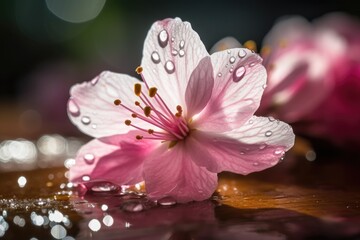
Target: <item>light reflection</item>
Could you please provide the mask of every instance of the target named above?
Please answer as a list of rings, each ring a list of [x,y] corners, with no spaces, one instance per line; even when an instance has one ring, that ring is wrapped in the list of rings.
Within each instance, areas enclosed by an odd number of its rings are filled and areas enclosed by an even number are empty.
[[[62,222],[63,218],[64,217],[62,213],[57,210],[56,209],[53,213],[53,211],[49,211],[49,219],[50,221],[59,223]]]
[[[66,142],[65,138],[57,134],[53,134],[55,135],[45,135],[40,138],[37,142],[37,146],[40,152],[45,155],[59,155],[64,154],[66,147]]]
[[[105,226],[109,227],[113,225],[114,221],[113,217],[109,215],[105,215],[107,216],[104,216],[103,220],[102,220]]]
[[[35,145],[31,142],[24,139],[19,139],[15,140],[9,140],[3,141],[0,145],[0,162],[6,163],[12,160],[13,160],[18,163],[30,163],[34,162],[37,156],[37,151]]]
[[[108,205],[104,204],[101,205],[101,210],[103,211],[107,211],[108,209]]]
[[[67,234],[67,230],[61,225],[57,224],[52,227],[50,232],[53,237],[57,239],[63,239]]]
[[[89,222],[88,226],[92,231],[96,232],[100,230],[101,228],[101,224],[97,219],[93,219]]]
[[[18,178],[18,184],[20,188],[22,188],[26,185],[27,181],[27,179],[23,176],[22,176]]]

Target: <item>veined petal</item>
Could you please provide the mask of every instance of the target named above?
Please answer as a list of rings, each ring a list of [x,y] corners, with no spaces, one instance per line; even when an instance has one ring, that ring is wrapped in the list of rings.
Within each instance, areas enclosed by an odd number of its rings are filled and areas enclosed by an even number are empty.
[[[185,107],[185,102],[184,95],[188,82],[193,71],[200,61],[202,59],[208,55],[204,45],[195,31],[191,27],[190,23],[186,22],[182,22],[178,17],[174,19],[166,19],[162,21],[155,22],[149,31],[144,44],[142,64],[143,69],[143,76],[150,87],[157,87],[159,93],[172,110],[179,104]]]
[[[195,128],[209,131],[220,132],[229,130],[240,126],[246,122],[254,113],[259,106],[261,97],[266,83],[266,69],[260,64],[262,60],[258,55],[245,48],[232,49],[211,54],[211,58],[214,71],[214,89],[210,100],[207,106],[204,110],[198,117],[194,123]]]
[[[78,152],[76,158],[76,164],[70,168],[70,181],[75,182],[85,182],[89,179],[84,179],[84,176],[89,177],[90,181],[95,180],[107,181],[115,183],[119,185],[128,184],[134,184],[143,180],[142,174],[143,168],[143,160],[145,156],[152,147],[151,142],[142,140],[140,141],[136,140],[135,136],[138,131],[131,131],[130,133],[122,135],[116,135],[92,140],[81,148]]]
[[[185,99],[187,107],[187,114],[190,118],[196,113],[200,113],[207,104],[212,94],[214,83],[213,70],[211,61],[210,57],[206,57],[201,60],[199,64],[196,68],[191,75],[185,94]]]
[[[217,187],[217,174],[210,172],[204,167],[200,167],[193,162],[192,158],[188,153],[188,149],[186,149],[183,142],[180,142],[171,149],[164,145],[160,147],[153,152],[147,158],[144,164],[144,178],[146,182],[146,189],[150,198],[156,200],[166,197],[171,197],[182,203],[193,201],[201,201],[210,197]]]
[[[134,102],[138,99],[133,91],[135,82],[136,83],[144,84],[143,83],[134,78],[127,75],[114,73],[106,71],[102,73],[97,77],[91,81],[75,85],[71,88],[70,93],[71,96],[68,102],[68,114],[71,121],[83,132],[94,137],[101,137],[124,133],[125,133],[132,129],[124,124],[125,119],[131,118],[131,112],[126,110],[120,106],[114,106],[114,99],[121,99],[122,103],[127,106],[134,106]],[[142,121],[141,126],[147,127],[146,123]],[[134,119],[134,123],[136,123],[139,119]]]
[[[204,166],[210,171],[215,172],[228,171],[246,175],[252,172],[260,171],[270,167],[276,165],[286,151],[292,147],[294,143],[294,136],[291,126],[272,118],[258,117],[253,116],[248,123],[239,128],[233,130],[222,134],[207,133],[200,131],[194,131],[185,144],[192,146],[187,148],[195,161],[200,166]]]

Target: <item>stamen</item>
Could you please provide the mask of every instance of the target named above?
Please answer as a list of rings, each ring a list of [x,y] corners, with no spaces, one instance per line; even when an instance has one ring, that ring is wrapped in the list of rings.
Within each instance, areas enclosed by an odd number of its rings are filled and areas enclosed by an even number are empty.
[[[121,104],[121,100],[120,99],[116,99],[115,101],[114,99],[114,104],[117,106]]]
[[[134,118],[137,118],[137,114],[134,113],[130,115]]]
[[[131,124],[131,121],[129,120],[125,120],[125,124],[128,126],[132,125]]]
[[[137,83],[134,85],[134,92],[136,96],[140,96],[141,92],[141,84]]]
[[[178,104],[176,108],[178,112],[182,112],[182,107],[179,105]]]
[[[269,46],[265,45],[261,50],[260,52],[262,56],[266,56],[270,54],[271,50],[271,48]]]
[[[171,148],[175,146],[178,142],[179,141],[171,141],[169,144],[168,148],[170,149]]]
[[[136,71],[137,74],[141,74],[143,70],[144,69],[140,66],[138,66],[135,71]]]
[[[148,129],[148,133],[151,134],[155,133],[154,132],[154,130],[152,129]]]
[[[145,106],[147,107],[144,107],[144,113],[146,117],[149,117],[151,113],[151,108],[149,106]]]
[[[155,96],[157,92],[157,88],[153,87],[149,89],[149,95],[151,98]]]
[[[136,135],[136,139],[139,140],[143,139],[143,136],[139,135]]]
[[[138,106],[140,106],[140,102],[136,101],[135,100],[135,105]]]
[[[256,43],[252,40],[250,40],[246,41],[243,45],[244,47],[250,49],[248,50],[252,50],[256,52],[257,52],[257,47]]]

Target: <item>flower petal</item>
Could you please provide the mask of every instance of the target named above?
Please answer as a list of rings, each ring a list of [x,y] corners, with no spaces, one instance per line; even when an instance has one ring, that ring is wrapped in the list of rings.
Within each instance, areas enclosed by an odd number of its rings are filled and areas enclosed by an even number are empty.
[[[175,110],[177,105],[185,106],[185,102],[184,95],[188,82],[193,71],[203,57],[209,56],[206,49],[196,32],[192,28],[189,22],[183,22],[178,18],[174,19],[166,19],[162,21],[155,22],[149,31],[144,44],[142,64],[143,69],[143,76],[150,87],[157,87],[159,93],[171,109]]]
[[[187,107],[187,114],[190,118],[196,113],[200,113],[207,104],[212,94],[213,89],[214,85],[214,81],[212,65],[210,57],[206,57],[201,60],[199,64],[196,68],[191,75],[185,94],[185,98]]]
[[[214,70],[214,77],[215,81],[212,96],[207,106],[196,121],[196,128],[208,131],[224,131],[239,127],[247,121],[255,112],[259,105],[266,81],[266,72],[264,67],[260,64],[262,60],[258,55],[245,48],[232,49],[212,54],[211,58]]]
[[[124,124],[124,120],[131,117],[131,112],[119,106],[114,106],[114,100],[119,98],[125,106],[134,106],[134,102],[137,98],[133,91],[135,83],[142,83],[136,79],[127,75],[114,73],[106,71],[102,73],[97,77],[91,81],[78,84],[72,87],[70,93],[71,96],[68,102],[68,115],[72,122],[83,132],[94,137],[100,137],[113,135],[127,132],[132,129]],[[138,119],[133,119],[134,122],[139,121]],[[143,127],[147,123],[141,123]]]
[[[116,135],[92,140],[81,148],[77,154],[76,163],[70,170],[70,181],[75,182],[86,182],[83,178],[85,176],[89,177],[91,181],[94,180],[99,180],[112,182],[119,185],[128,184],[134,184],[143,180],[142,174],[143,166],[143,160],[145,156],[151,148],[151,142],[135,140],[135,135],[139,133],[136,131],[131,131],[130,133],[123,135]]]
[[[194,156],[193,159],[199,166],[204,166],[210,171],[214,172],[229,171],[242,174],[248,174],[252,172],[260,171],[270,167],[276,165],[286,151],[294,145],[294,136],[291,126],[272,118],[258,117],[253,116],[248,123],[237,129],[221,134],[207,133],[200,131],[194,131],[187,141],[188,149],[192,151],[188,153]]]
[[[196,201],[204,200],[210,197],[217,187],[217,174],[209,172],[206,168],[197,166],[192,160],[191,156],[188,153],[188,149],[184,148],[183,142],[179,142],[177,145],[170,149],[164,144],[153,152],[151,154],[146,160],[144,164],[144,177],[146,184],[146,189],[150,198],[156,200],[166,197],[171,197],[177,200],[177,202],[183,203],[195,200]]]

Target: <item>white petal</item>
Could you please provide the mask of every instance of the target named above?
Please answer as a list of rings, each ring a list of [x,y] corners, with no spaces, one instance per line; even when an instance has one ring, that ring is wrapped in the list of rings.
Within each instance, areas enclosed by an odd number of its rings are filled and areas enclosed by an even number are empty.
[[[129,132],[132,128],[124,124],[125,119],[131,119],[131,113],[120,106],[114,106],[114,99],[121,99],[123,104],[132,108],[135,109],[134,101],[138,100],[133,91],[135,83],[141,83],[140,81],[127,75],[108,72],[104,72],[91,81],[78,84],[72,87],[70,91],[71,96],[68,102],[68,114],[71,121],[83,132],[94,137],[100,137]],[[143,122],[139,125],[146,128],[149,126]],[[139,119],[132,119],[136,123]]]
[[[154,23],[149,31],[144,44],[142,64],[143,70],[143,75],[150,88],[154,86],[158,88],[158,92],[169,106],[171,110],[175,110],[177,105],[185,106],[185,101],[184,97],[187,84],[193,71],[203,57],[209,56],[204,46],[196,32],[192,30],[190,23],[181,21],[181,19],[177,18],[175,19],[167,19]]]

